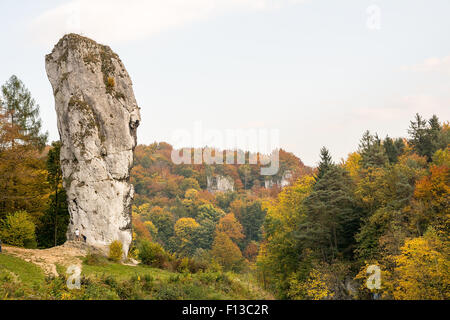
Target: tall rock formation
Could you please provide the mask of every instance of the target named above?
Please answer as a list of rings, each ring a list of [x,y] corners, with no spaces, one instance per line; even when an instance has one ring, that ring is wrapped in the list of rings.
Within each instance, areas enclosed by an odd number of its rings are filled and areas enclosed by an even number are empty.
[[[101,45],[90,39],[74,34],[70,34],[63,37],[56,45],[51,53],[46,56],[46,72],[53,88],[58,122],[58,128],[62,144],[61,153],[61,163],[63,175],[63,184],[67,192],[70,217],[70,222],[67,235],[69,240],[74,239],[76,228],[88,245],[105,250],[112,241],[119,240],[123,245],[125,255],[128,251],[132,238],[131,206],[134,190],[129,181],[130,173],[133,162],[133,151],[136,145],[136,131],[140,121],[140,114],[132,88],[132,82],[119,57],[107,46]]]

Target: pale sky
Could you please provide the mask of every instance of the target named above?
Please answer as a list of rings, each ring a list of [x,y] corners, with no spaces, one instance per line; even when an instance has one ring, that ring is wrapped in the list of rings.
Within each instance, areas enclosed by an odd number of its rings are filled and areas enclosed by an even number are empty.
[[[279,130],[281,147],[296,154],[308,165],[317,165],[320,146],[327,146],[336,161],[357,149],[359,138],[367,128],[381,136],[406,136],[409,122],[417,111],[428,118],[435,112],[442,120],[450,120],[450,1],[446,0],[233,0],[82,0],[62,1],[0,0],[0,7],[0,83],[4,83],[12,74],[16,74],[30,90],[41,107],[41,116],[45,129],[49,131],[50,141],[59,139],[51,87],[45,72],[44,57],[65,33],[76,32],[108,45],[121,57],[134,83],[134,91],[143,117],[138,132],[138,142],[148,144],[158,140],[172,143],[174,132],[181,129],[192,131],[196,122],[201,121],[203,127],[220,130],[258,128]]]

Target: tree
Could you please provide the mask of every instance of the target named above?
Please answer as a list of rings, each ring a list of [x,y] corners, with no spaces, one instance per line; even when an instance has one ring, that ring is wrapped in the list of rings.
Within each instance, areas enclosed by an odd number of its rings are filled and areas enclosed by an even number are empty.
[[[407,240],[401,250],[401,254],[395,257],[397,266],[394,270],[393,283],[395,299],[420,300],[431,299],[450,300],[450,293],[448,289],[450,285],[450,253],[448,243],[439,237],[437,233],[431,228],[424,236]]]
[[[205,204],[198,207],[197,220],[200,226],[197,232],[195,242],[198,248],[206,249],[210,249],[212,245],[214,238],[214,234],[217,224],[221,218],[225,216],[225,214],[222,210],[215,207],[211,204]]]
[[[41,121],[39,117],[39,107],[31,96],[31,94],[21,81],[14,75],[1,87],[3,98],[3,111],[8,121],[10,130],[15,133],[11,135],[10,146],[13,147],[16,143],[23,144],[31,144],[42,149],[46,144],[48,133],[41,133]]]
[[[263,225],[267,210],[263,208],[262,200],[256,200],[254,201],[246,201],[240,209],[235,214],[237,219],[243,227],[243,232],[245,236],[243,243],[243,245],[247,245],[252,241],[260,241],[262,238],[262,225]]]
[[[440,134],[442,127],[437,116],[433,115],[433,116],[428,122],[424,119],[418,114],[416,114],[415,119],[410,122],[410,127],[408,131],[410,138],[408,142],[412,146],[414,151],[421,156],[425,156],[427,158],[428,162],[432,162],[432,157],[435,151],[441,147],[442,147],[439,141]]]
[[[0,110],[0,214],[3,217],[6,212],[13,212],[21,210],[25,210],[37,221],[43,213],[47,204],[47,192],[45,163],[41,154],[47,138],[47,134],[42,134],[39,116],[39,108],[21,81],[13,76],[1,87]]]
[[[232,241],[228,235],[223,232],[217,232],[214,240],[211,252],[213,256],[224,268],[238,270],[243,260],[242,254],[238,246]]]
[[[326,147],[322,147],[320,151],[320,162],[318,166],[318,170],[315,178],[316,180],[317,181],[321,179],[330,168],[334,165],[332,159],[331,155],[330,155],[328,150]]]
[[[152,242],[148,240],[144,239],[140,243],[138,247],[138,256],[143,264],[158,268],[162,268],[167,264],[168,260],[168,255],[161,246],[157,243]]]
[[[169,243],[169,239],[174,235],[174,231],[175,219],[172,214],[168,211],[164,209],[159,206],[153,206],[149,211],[147,217],[143,216],[144,220],[146,218],[151,221],[158,231],[157,234],[157,240],[165,246]],[[140,208],[147,205],[142,206],[138,208]]]
[[[216,228],[216,233],[222,233],[226,234],[229,238],[235,241],[243,239],[244,237],[242,225],[238,222],[233,213],[231,213],[221,218]]]
[[[446,165],[437,166],[431,163],[430,170],[430,174],[417,181],[414,193],[415,206],[414,214],[412,217],[412,223],[418,230],[421,235],[429,226],[441,229],[448,229],[450,225],[450,211],[449,207],[450,197],[450,167]]]
[[[355,180],[358,178],[361,166],[361,156],[358,152],[354,152],[350,154],[349,154],[346,161],[343,163],[343,167],[349,174],[351,178]]]
[[[247,246],[244,251],[244,256],[250,261],[255,262],[257,255],[258,255],[259,247],[258,243],[254,241],[251,241]]]
[[[311,193],[305,200],[305,204],[307,212],[306,218],[297,233],[299,238],[303,239],[308,248],[312,249],[317,254],[325,261],[331,262],[339,254],[347,257],[351,257],[354,243],[354,236],[359,227],[360,219],[360,213],[355,203],[353,196],[354,189],[352,181],[345,170],[339,167],[335,166],[328,170],[322,178],[315,184]]]
[[[265,202],[263,205],[267,212],[264,223],[264,232],[263,239],[257,259],[257,267],[261,278],[265,287],[268,286],[274,291],[278,293],[280,297],[286,297],[286,292],[289,286],[289,279],[291,275],[302,268],[307,269],[308,262],[304,263],[304,242],[299,235],[300,226],[304,222],[306,215],[306,210],[304,202],[312,190],[315,180],[313,176],[305,176],[296,181],[294,184],[283,189],[275,201]],[[305,270],[304,275],[306,277],[310,270]]]
[[[195,250],[195,245],[193,241],[195,239],[195,235],[197,231],[200,226],[193,218],[180,218],[175,224],[175,234],[179,242],[179,252],[180,252],[186,255],[192,255]]]
[[[335,295],[328,287],[325,279],[326,275],[315,269],[312,269],[306,281],[299,281],[294,273],[290,279],[290,285],[288,293],[289,298],[295,300],[299,299],[300,300],[308,299],[315,300],[322,300],[329,299]]]
[[[6,218],[0,221],[0,236],[2,240],[6,243],[15,246],[24,247],[28,247],[32,248],[36,247],[35,229],[35,225],[29,215],[24,211],[19,211],[12,214],[8,214]]]
[[[392,164],[397,162],[398,161],[398,157],[403,153],[405,146],[403,140],[404,139],[393,139],[388,136],[387,136],[385,140],[383,141],[383,145],[386,154],[390,163]]]
[[[112,261],[117,262],[118,262],[122,259],[123,255],[124,255],[123,250],[122,242],[115,240],[109,245],[109,257]]]
[[[384,148],[383,148],[381,139],[379,138],[377,134],[373,135],[367,130],[360,141],[359,148],[358,152],[361,154],[361,164],[363,168],[374,167],[381,167],[385,166],[388,161],[388,157],[387,156]]]
[[[47,247],[56,246],[62,244],[66,241],[66,235],[68,223],[70,218],[68,209],[66,192],[62,185],[62,174],[60,162],[60,156],[61,142],[52,142],[52,147],[48,152],[46,164],[48,174],[47,179],[51,192],[49,199],[49,206],[45,213],[42,217],[40,226],[38,227],[37,234],[38,241],[41,246]]]

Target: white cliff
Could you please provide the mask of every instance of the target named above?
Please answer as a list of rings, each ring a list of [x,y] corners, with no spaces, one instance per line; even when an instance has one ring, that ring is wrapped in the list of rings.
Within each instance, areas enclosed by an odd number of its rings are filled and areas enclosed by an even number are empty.
[[[234,182],[232,178],[227,176],[217,175],[213,176],[207,176],[207,190],[212,193],[219,192],[223,192],[234,191]]]
[[[121,240],[126,255],[132,240],[131,203],[133,198],[134,190],[129,181],[130,172],[133,162],[133,151],[136,145],[136,130],[140,121],[140,113],[134,96],[131,80],[121,60],[109,47],[101,45],[90,39],[74,34],[70,34],[63,37],[56,45],[51,53],[46,56],[46,72],[53,88],[58,122],[58,128],[62,144],[61,153],[61,163],[63,175],[63,183],[67,193],[70,216],[70,222],[68,230],[68,240],[74,239],[77,227],[88,245],[104,250],[114,240]]]

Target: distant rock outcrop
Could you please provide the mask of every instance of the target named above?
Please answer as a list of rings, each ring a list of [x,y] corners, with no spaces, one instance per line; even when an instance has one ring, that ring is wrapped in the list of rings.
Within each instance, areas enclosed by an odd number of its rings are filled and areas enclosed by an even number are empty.
[[[270,188],[276,185],[277,186],[283,188],[289,185],[293,176],[291,171],[290,170],[286,170],[288,171],[283,172],[283,174],[279,180],[277,180],[269,179],[265,180],[265,188]]]
[[[68,240],[74,239],[76,229],[79,229],[80,237],[89,245],[105,250],[113,240],[121,240],[125,255],[132,240],[131,203],[135,192],[129,181],[130,172],[133,162],[133,151],[136,145],[136,131],[140,121],[140,114],[132,88],[132,82],[119,57],[107,46],[101,45],[90,39],[74,34],[70,34],[63,37],[56,45],[51,53],[46,56],[46,72],[53,88],[58,122],[58,128],[62,144],[61,153],[61,163],[63,175],[63,183],[67,193],[70,216],[70,222],[68,230]]]
[[[234,182],[232,178],[230,177],[220,175],[217,175],[213,176],[207,176],[207,189],[208,191],[213,193],[217,192],[221,192],[234,191]]]

